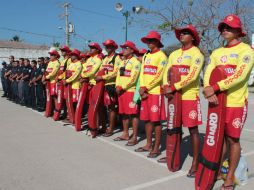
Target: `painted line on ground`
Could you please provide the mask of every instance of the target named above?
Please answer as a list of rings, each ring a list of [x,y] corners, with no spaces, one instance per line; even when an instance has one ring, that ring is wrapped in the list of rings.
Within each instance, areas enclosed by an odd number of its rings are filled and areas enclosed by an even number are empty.
[[[188,172],[179,171],[177,172],[173,175],[161,178],[151,181],[143,183],[136,185],[126,188],[122,189],[123,190],[137,190],[153,186],[161,183],[175,179],[181,177],[185,176],[187,173]]]

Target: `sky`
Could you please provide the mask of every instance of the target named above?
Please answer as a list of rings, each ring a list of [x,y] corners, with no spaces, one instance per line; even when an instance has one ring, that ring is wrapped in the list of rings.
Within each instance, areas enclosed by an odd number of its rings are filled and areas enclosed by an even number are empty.
[[[34,44],[44,44],[49,46],[54,42],[60,42],[61,45],[65,43],[64,30],[58,28],[61,27],[65,28],[65,19],[60,19],[60,15],[64,13],[64,8],[60,6],[66,1],[56,0],[1,0],[0,23],[0,39],[7,40],[11,39],[14,35],[18,35],[24,42]],[[71,0],[67,1],[73,6],[70,9],[70,17],[69,21],[75,25],[75,31],[77,35],[71,35],[71,47],[81,49],[87,46],[87,41],[89,40],[101,43],[109,38],[114,39],[119,44],[123,44],[125,40],[125,19],[121,12],[117,12],[114,7],[117,2],[121,2],[124,6],[124,10],[132,10],[133,6],[143,5],[148,6],[152,5],[152,0]],[[128,28],[128,39],[136,43],[139,49],[147,46],[140,41],[140,38],[147,34],[150,28],[142,28],[138,26],[134,26],[130,25]],[[168,37],[162,37],[165,44],[169,43]],[[36,33],[45,35],[49,35],[49,37],[29,34],[31,33]]]

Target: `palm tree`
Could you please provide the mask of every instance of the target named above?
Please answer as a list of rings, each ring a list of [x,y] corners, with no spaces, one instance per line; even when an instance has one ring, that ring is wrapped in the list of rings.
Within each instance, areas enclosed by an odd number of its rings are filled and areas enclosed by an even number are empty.
[[[22,41],[18,35],[13,36],[10,40],[10,41],[21,42]]]

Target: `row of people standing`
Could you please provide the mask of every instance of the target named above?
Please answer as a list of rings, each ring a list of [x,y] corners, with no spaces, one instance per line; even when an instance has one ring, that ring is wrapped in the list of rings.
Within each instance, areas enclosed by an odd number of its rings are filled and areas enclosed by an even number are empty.
[[[10,100],[16,103],[20,104],[24,106],[31,107],[40,111],[44,111],[45,107],[45,89],[41,79],[43,75],[46,68],[46,65],[49,60],[49,58],[39,57],[37,61],[35,60],[30,61],[29,59],[22,58],[15,60],[14,56],[9,56],[9,65],[5,62],[1,63],[3,67],[1,71],[1,80],[4,93],[2,97],[6,97]]]

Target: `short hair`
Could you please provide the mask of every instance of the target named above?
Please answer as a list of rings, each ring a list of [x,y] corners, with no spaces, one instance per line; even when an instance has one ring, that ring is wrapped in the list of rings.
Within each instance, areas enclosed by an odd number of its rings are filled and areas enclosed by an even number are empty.
[[[19,60],[24,61],[24,58],[19,58]]]
[[[37,61],[35,60],[30,61],[34,64],[37,64]]]
[[[14,56],[12,55],[10,55],[10,58],[14,59]]]

